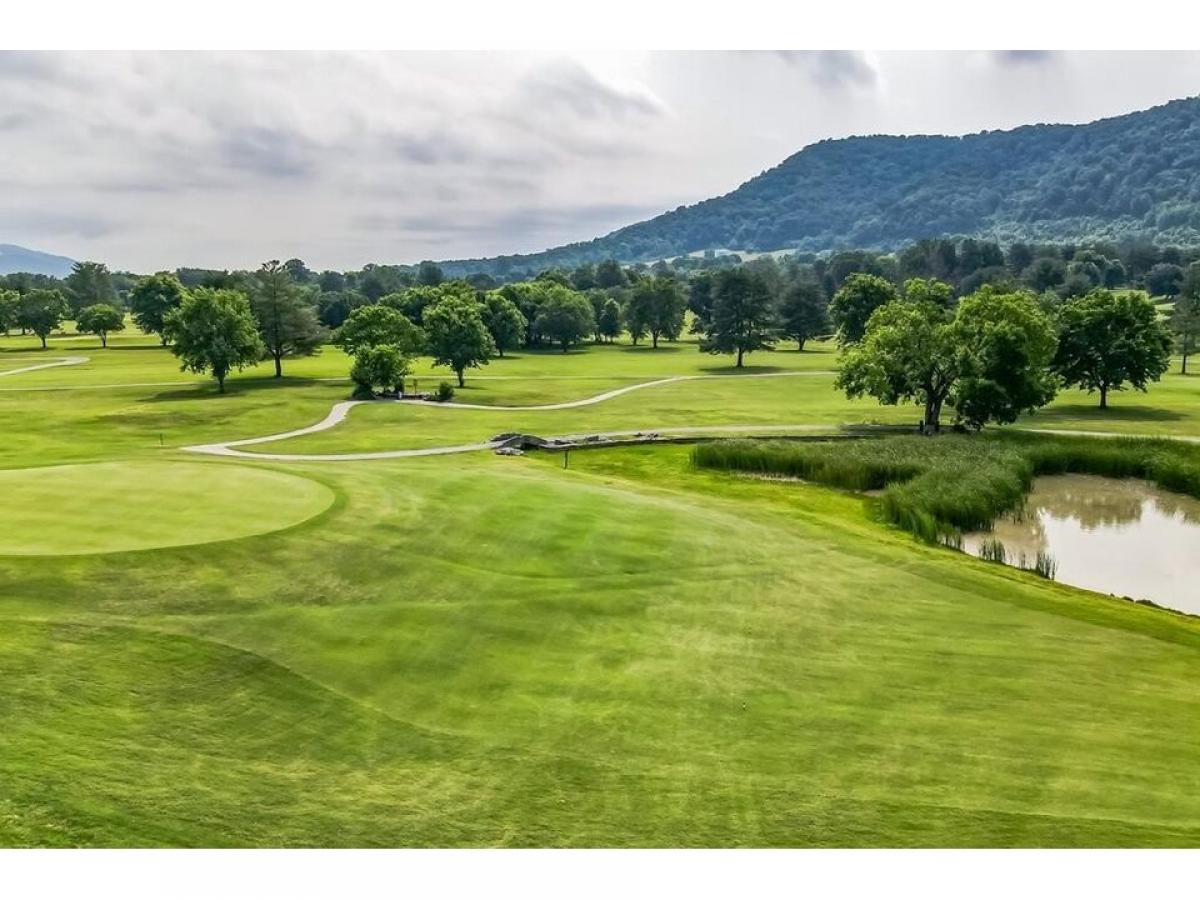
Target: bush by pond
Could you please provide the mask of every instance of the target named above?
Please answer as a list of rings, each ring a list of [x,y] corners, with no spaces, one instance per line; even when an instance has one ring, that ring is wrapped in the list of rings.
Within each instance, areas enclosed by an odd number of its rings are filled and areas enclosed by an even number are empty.
[[[800,442],[776,440],[724,440],[698,445],[691,454],[695,465],[707,468],[795,477],[835,487],[856,490],[883,490],[879,509],[885,519],[929,542],[956,543],[962,532],[988,529],[997,518],[1020,507],[1036,476],[1070,473],[1150,480],[1165,489],[1200,497],[1200,448],[1170,440],[1092,438],[1004,433],[988,433],[971,435],[901,436],[855,440]]]

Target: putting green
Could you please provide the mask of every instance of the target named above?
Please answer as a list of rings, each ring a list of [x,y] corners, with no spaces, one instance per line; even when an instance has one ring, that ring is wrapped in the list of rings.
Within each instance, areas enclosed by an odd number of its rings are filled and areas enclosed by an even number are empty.
[[[142,461],[71,465],[0,471],[0,495],[5,498],[4,530],[0,535],[0,555],[80,555],[207,543],[276,531],[309,519],[328,508],[335,498],[332,489],[310,479],[254,467],[223,464]]]

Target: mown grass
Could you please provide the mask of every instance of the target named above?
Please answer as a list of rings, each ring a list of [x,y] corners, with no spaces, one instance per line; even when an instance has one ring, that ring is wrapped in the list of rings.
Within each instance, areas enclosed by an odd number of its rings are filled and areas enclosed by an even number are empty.
[[[694,465],[708,468],[789,476],[850,490],[882,490],[878,507],[886,520],[929,542],[956,542],[961,532],[986,529],[1000,516],[1019,507],[1037,475],[1076,473],[1119,478],[1135,477],[1149,480],[1164,488],[1200,497],[1200,448],[1170,440],[1089,438],[1008,433],[987,433],[975,435],[899,436],[853,440],[803,442],[760,440],[725,440],[697,445],[691,454]]]
[[[225,541],[104,554],[0,556],[0,844],[27,846],[1194,846],[1200,843],[1200,698],[1200,622],[1080,591],[929,546],[872,521],[860,497],[808,484],[789,489],[688,466],[688,447],[644,447],[572,453],[570,470],[551,456],[473,456],[347,463],[252,464],[325,483],[339,498],[327,512],[287,529],[249,535],[238,529],[272,522],[272,493],[248,492]],[[164,533],[187,534],[193,513],[156,479],[136,477],[162,459],[197,463],[177,446],[286,431],[315,421],[349,391],[331,353],[287,367],[281,382],[244,372],[222,398],[205,379],[180,375],[166,352],[127,334],[107,354],[81,340],[89,365],[11,377],[0,391],[0,465],[11,471],[6,511],[10,524],[45,495],[23,484],[39,467],[60,460],[112,461],[119,499],[72,507],[94,533],[136,531],[129,523],[153,506]],[[781,422],[802,413],[819,422],[843,400],[821,376],[692,382],[573,412],[570,429],[647,426],[672,409],[676,420]],[[605,381],[634,381],[728,364],[690,348],[662,353],[602,348],[494,362],[479,392],[495,399],[585,396]],[[456,430],[495,433],[468,412],[365,406],[355,441],[445,441]],[[212,460],[211,491],[237,490],[245,461]],[[65,474],[52,493],[88,489],[96,480]],[[802,355],[789,351],[751,360],[781,366]],[[497,429],[541,421],[508,415]]]

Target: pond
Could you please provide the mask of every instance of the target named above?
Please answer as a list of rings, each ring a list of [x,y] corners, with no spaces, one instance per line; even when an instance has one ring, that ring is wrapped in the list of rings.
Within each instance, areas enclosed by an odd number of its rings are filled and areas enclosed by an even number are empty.
[[[993,531],[964,534],[963,550],[977,556],[995,539],[1003,544],[1005,563],[1032,568],[1040,553],[1053,561],[1055,580],[1094,591],[1145,600],[1188,613],[1200,614],[1200,500],[1166,491],[1144,481],[1077,475],[1036,478],[1024,511],[996,522]]]

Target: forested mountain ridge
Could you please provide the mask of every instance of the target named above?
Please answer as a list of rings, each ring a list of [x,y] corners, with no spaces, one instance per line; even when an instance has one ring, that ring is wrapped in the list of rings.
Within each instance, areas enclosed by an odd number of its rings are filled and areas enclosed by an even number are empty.
[[[675,210],[594,239],[533,254],[441,263],[448,275],[484,271],[499,274],[615,258],[629,262],[667,258],[709,249],[819,251],[845,247],[891,249],[922,237],[978,236],[1000,241],[1095,241],[1140,236],[1175,245],[1200,244],[1200,96],[1084,125],[1034,125],[962,136],[871,136],[821,141],[809,146],[728,194]]]
[[[62,277],[70,272],[75,261],[66,257],[42,252],[11,244],[0,244],[0,276],[17,272]]]

